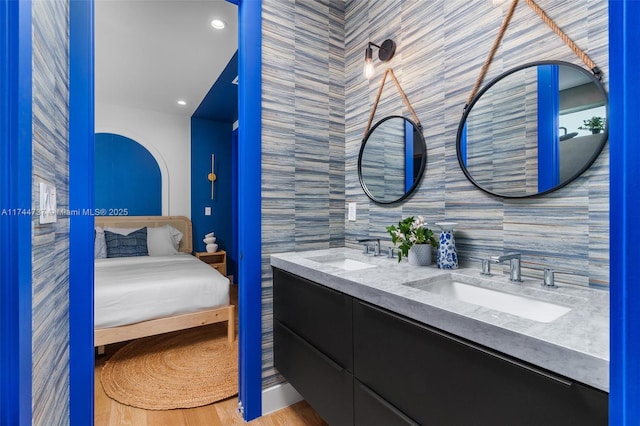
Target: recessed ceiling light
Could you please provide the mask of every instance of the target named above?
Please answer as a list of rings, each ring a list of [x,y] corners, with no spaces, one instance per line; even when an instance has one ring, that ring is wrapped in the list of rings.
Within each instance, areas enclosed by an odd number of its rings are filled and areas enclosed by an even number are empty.
[[[177,104],[181,106],[186,106],[187,104],[188,103],[184,100],[179,100],[178,99]]]
[[[226,25],[225,22],[219,19],[213,19],[210,24],[214,29],[219,29],[217,30],[224,29]]]

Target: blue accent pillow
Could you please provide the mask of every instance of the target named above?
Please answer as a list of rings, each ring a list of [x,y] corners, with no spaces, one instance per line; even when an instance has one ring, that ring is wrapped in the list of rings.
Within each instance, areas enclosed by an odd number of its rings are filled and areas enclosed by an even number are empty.
[[[104,230],[107,249],[107,258],[143,256],[148,256],[147,239],[147,228],[143,227],[126,235],[119,234]]]

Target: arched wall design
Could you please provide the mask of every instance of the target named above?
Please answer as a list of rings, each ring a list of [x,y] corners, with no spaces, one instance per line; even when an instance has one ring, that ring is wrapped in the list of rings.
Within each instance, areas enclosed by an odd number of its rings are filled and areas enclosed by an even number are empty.
[[[160,170],[161,178],[161,206],[162,210],[161,215],[168,215],[173,214],[170,210],[170,186],[169,169],[163,157],[158,149],[147,141],[144,137],[137,133],[124,128],[109,126],[100,126],[96,123],[95,133],[96,135],[103,134],[113,134],[128,138],[136,142],[147,150],[154,158]],[[98,195],[96,193],[96,203],[98,199]],[[98,178],[96,174],[96,179]]]
[[[127,137],[111,133],[97,133],[95,139],[95,207],[98,215],[162,215],[162,175],[158,163],[152,154],[143,146],[134,140]]]

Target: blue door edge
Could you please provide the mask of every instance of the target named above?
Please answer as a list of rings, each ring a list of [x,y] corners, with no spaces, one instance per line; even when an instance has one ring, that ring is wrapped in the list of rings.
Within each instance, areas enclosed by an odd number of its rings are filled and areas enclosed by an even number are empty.
[[[2,344],[10,347],[9,351],[2,349],[2,364],[0,386],[2,390],[0,424],[30,425],[32,421],[32,273],[31,258],[32,254],[31,215],[18,213],[22,211],[31,211],[32,143],[32,13],[30,0],[18,2],[3,0],[0,3],[3,35],[1,51],[3,66],[1,78],[2,90],[2,151],[0,158],[0,177],[3,181],[1,208],[9,210],[0,219],[2,230],[0,237],[2,286],[0,300],[0,319],[2,323]]]
[[[640,171],[636,164],[640,159],[640,148],[637,143],[638,101],[640,97],[640,86],[637,79],[637,70],[640,66],[640,30],[637,24],[640,20],[640,2],[629,0],[609,0],[610,111],[609,136],[610,162],[610,379],[609,424],[613,426],[640,424],[640,350],[640,318],[637,307],[640,303],[640,289],[637,278],[637,265],[640,261],[640,230],[637,225],[640,209],[635,199],[640,191]]]
[[[84,212],[92,210],[94,206],[94,40],[94,0],[70,0],[69,31],[69,209]],[[93,344],[94,328],[94,297],[93,276],[94,254],[93,240],[94,236],[94,218],[90,214],[70,215],[69,258],[69,349],[70,425],[88,425],[94,422],[94,348]]]
[[[261,99],[261,16],[262,2],[258,0],[230,0],[238,6],[238,67],[239,81],[238,94],[239,116],[238,147],[238,260],[239,322],[241,326],[239,330],[239,400],[244,420],[249,421],[262,415],[262,379],[261,374],[262,354],[261,305],[261,240],[256,241],[256,236],[261,234],[261,105],[254,100]]]

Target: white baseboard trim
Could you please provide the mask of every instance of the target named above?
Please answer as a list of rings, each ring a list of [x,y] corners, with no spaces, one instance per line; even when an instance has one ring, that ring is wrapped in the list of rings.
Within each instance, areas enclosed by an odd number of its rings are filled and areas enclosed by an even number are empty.
[[[290,383],[283,383],[282,384],[278,384],[262,391],[262,415],[265,415],[301,401],[303,398]]]

